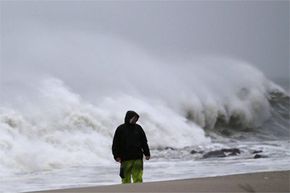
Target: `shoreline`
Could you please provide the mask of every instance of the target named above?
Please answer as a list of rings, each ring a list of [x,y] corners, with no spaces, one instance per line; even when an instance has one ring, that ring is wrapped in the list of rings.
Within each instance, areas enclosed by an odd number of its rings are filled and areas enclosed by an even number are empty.
[[[210,177],[198,178],[179,180],[165,181],[155,182],[147,182],[140,184],[125,184],[112,185],[89,187],[75,188],[41,191],[25,192],[28,193],[84,193],[107,192],[175,192],[180,192],[178,193],[187,192],[244,192],[248,193],[255,192],[276,192],[274,193],[283,192],[290,192],[290,169],[285,171],[261,172],[230,175],[224,176]]]

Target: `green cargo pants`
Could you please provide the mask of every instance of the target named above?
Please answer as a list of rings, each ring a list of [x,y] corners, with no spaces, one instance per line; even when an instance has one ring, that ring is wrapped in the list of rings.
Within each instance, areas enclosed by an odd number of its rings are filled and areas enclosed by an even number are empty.
[[[143,172],[143,160],[139,159],[141,160],[133,160],[125,161],[121,163],[121,169],[123,173],[122,183],[124,184],[127,183],[131,183],[131,177],[133,178],[133,182],[136,183],[142,183],[143,179],[142,180]]]

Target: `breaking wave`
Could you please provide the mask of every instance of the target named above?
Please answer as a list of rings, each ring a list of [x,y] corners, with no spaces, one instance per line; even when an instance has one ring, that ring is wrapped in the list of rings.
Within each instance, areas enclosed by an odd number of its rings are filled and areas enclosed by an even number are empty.
[[[250,137],[257,139],[266,137],[275,139],[289,136],[289,97],[284,90],[269,80],[257,69],[245,62],[229,59],[215,58],[197,59],[193,62],[185,62],[178,64],[167,64],[147,55],[135,47],[118,40],[79,34],[70,36],[65,34],[57,34],[56,39],[47,37],[43,38],[30,38],[31,49],[22,49],[25,55],[31,55],[38,54],[39,61],[48,62],[44,72],[52,76],[43,78],[38,66],[37,75],[18,77],[17,81],[11,84],[8,73],[4,74],[0,83],[1,88],[0,121],[0,172],[25,172],[92,164],[110,164],[113,160],[111,154],[112,137],[117,126],[122,123],[127,109],[136,110],[140,115],[140,123],[144,128],[151,147],[180,147],[204,145],[208,144],[219,137],[241,139]],[[70,58],[72,63],[64,63],[58,67],[59,63],[53,60],[54,56],[59,56],[58,62]],[[66,42],[72,42],[77,45],[77,49],[73,46]],[[63,46],[55,46],[52,42],[59,43]],[[63,55],[59,55],[63,49],[67,51]],[[28,53],[38,49],[37,53]],[[19,42],[20,46],[28,43]]]
[[[190,88],[188,94],[182,90],[176,91],[175,101],[163,97],[158,93],[153,97],[147,97],[137,94],[118,93],[118,95],[104,96],[93,102],[88,102],[65,85],[61,80],[53,78],[46,79],[38,85],[36,95],[29,99],[23,99],[15,105],[11,104],[4,106],[0,109],[0,158],[0,166],[1,170],[27,171],[46,170],[79,165],[102,164],[110,163],[112,159],[110,151],[112,138],[116,127],[122,122],[126,110],[133,109],[140,113],[140,122],[148,135],[150,147],[164,147],[168,146],[179,147],[202,145],[209,144],[214,137],[210,135],[211,131],[229,137],[236,132],[265,131],[267,135],[276,136],[285,136],[285,133],[289,133],[289,96],[285,95],[281,89],[262,77],[258,77],[263,81],[258,85],[251,82],[247,85],[236,85],[231,87],[231,93],[229,87],[221,91],[214,90],[210,91],[208,87],[202,88],[198,91]],[[235,84],[234,81],[224,80],[229,84]],[[246,79],[251,81],[251,76]]]

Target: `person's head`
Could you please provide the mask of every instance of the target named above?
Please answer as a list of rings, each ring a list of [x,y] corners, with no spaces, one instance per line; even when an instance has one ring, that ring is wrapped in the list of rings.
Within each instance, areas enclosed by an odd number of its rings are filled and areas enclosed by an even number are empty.
[[[129,122],[131,124],[136,124],[137,120],[138,122],[138,118],[139,117],[135,116],[131,118]]]
[[[137,120],[138,122],[139,116],[136,112],[132,111],[127,111],[125,118],[125,123],[130,124],[136,124]]]

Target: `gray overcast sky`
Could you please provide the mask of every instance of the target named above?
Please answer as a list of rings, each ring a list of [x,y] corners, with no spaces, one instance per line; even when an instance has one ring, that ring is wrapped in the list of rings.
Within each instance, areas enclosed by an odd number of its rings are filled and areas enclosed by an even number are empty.
[[[20,33],[28,24],[38,23],[52,30],[75,30],[106,33],[115,35],[132,42],[141,47],[154,56],[167,61],[178,61],[182,59],[186,60],[199,55],[220,55],[248,61],[263,71],[269,77],[273,79],[289,77],[289,1],[112,1],[108,2],[102,1],[44,1],[40,2],[34,1],[1,1],[1,39],[5,41],[2,47],[2,55],[6,53],[5,38],[16,31]]]

